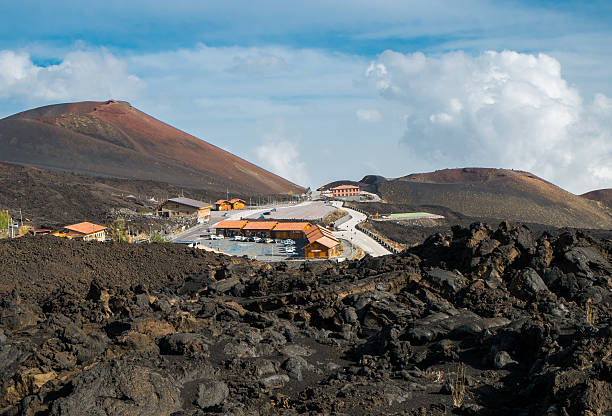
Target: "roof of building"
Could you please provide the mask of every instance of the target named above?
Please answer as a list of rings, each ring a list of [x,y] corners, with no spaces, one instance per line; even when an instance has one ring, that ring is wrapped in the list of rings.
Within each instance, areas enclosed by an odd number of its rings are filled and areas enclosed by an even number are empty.
[[[237,198],[235,198],[228,201],[233,204],[233,203],[240,202],[245,203],[245,201],[241,199]]]
[[[311,224],[307,222],[279,222],[274,229],[274,231],[306,231],[306,229],[310,227]]]
[[[211,205],[210,204],[200,201],[189,198],[181,197],[176,197],[178,198],[174,198],[167,200],[170,202],[174,202],[183,205],[185,205],[197,208],[203,208],[208,207]]]
[[[246,220],[223,220],[215,225],[214,228],[219,229],[241,229],[249,222]]]
[[[327,236],[331,238],[335,238],[332,232],[329,230],[321,226],[317,225],[315,225],[306,232],[307,238],[311,239],[311,236],[322,235]]]
[[[71,231],[78,232],[76,233],[87,235],[101,231],[106,229],[107,227],[89,222],[83,222],[79,223],[65,226],[64,229],[67,229]]]
[[[255,221],[251,222],[247,222],[249,223],[242,229],[247,230],[272,230],[278,223],[275,221]]]
[[[306,236],[309,242],[308,246],[313,243],[318,242],[323,245],[330,248],[335,246],[339,244],[339,240],[335,237],[331,231],[325,228],[318,225],[316,225],[307,231]]]
[[[225,200],[218,200],[212,205],[220,205],[225,204],[230,202],[226,200]]]
[[[307,247],[313,244],[320,244],[328,248],[332,248],[336,246],[339,242],[336,240],[326,236],[323,236],[311,242],[305,247]]]
[[[355,188],[359,189],[359,186],[353,185],[339,185],[341,186],[337,186],[330,189],[334,190],[351,189],[355,189]]]

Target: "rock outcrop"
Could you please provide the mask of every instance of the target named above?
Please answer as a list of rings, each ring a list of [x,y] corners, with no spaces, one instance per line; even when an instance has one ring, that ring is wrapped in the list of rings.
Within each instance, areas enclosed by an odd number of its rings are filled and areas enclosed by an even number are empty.
[[[467,228],[455,227],[450,235],[433,235],[422,244],[398,255],[342,263],[320,262],[269,265],[162,244],[141,247],[124,244],[107,246],[40,238],[0,242],[0,257],[5,275],[0,278],[0,414],[188,415],[219,414],[247,415],[268,414],[527,415],[604,415],[612,413],[612,242],[577,233],[535,236],[526,228],[503,223],[496,230],[477,223]],[[79,260],[70,259],[73,269],[58,266],[69,259],[68,253],[78,253]]]

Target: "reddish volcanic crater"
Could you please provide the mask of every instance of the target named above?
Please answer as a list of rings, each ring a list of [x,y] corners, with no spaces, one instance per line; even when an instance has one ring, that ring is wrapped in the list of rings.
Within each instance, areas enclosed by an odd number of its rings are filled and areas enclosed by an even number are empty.
[[[180,186],[214,189],[228,189],[235,192],[272,194],[303,192],[303,188],[232,154],[158,120],[133,107],[127,102],[110,100],[105,102],[83,102],[51,105],[23,112],[0,120],[0,161],[36,166],[41,168],[112,177],[161,181]]]

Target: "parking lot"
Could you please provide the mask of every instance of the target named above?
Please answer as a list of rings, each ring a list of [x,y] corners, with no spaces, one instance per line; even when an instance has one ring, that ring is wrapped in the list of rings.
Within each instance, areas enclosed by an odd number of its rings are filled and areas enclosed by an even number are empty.
[[[318,201],[307,201],[296,205],[280,206],[272,207],[262,212],[257,212],[244,217],[247,218],[259,218],[262,216],[268,219],[295,219],[308,221],[309,220],[318,220],[338,209],[329,203]]]
[[[297,246],[295,251],[298,255],[288,255],[284,243],[247,242],[249,241],[235,241],[230,238],[215,240],[201,238],[196,240],[198,244],[215,249],[227,254],[235,256],[242,256],[263,261],[278,261],[282,260],[303,258],[303,251]]]

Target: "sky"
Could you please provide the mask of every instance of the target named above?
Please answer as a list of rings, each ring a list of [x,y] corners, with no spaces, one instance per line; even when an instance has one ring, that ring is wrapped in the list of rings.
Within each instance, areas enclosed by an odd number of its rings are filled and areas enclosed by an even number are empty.
[[[252,1],[168,1],[145,0],[90,2],[57,0],[50,2],[24,0],[4,3],[0,27],[0,118],[34,107],[61,102],[114,99],[127,101],[140,110],[304,186],[317,187],[335,179],[357,180],[368,174],[394,177],[446,168],[487,167],[527,170],[576,194],[612,186],[612,13],[611,1],[368,0]]]

